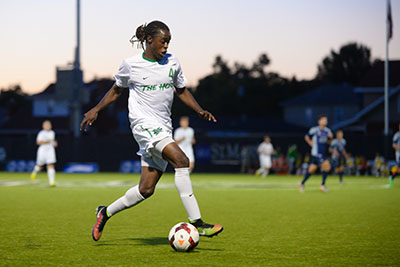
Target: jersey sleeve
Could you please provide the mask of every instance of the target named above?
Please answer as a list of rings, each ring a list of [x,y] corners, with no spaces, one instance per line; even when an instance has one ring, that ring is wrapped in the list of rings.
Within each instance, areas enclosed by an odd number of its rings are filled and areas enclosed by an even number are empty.
[[[43,132],[41,131],[40,131],[37,136],[36,141],[37,142],[42,141],[46,141],[45,138],[45,136]]]
[[[332,134],[332,132],[330,128],[327,127],[325,128],[328,133],[328,134]]]
[[[257,148],[257,152],[260,153],[261,153],[262,149],[262,144],[260,144]]]
[[[187,80],[183,73],[181,66],[178,60],[176,60],[177,62],[177,68],[174,75],[174,86],[177,88],[182,88],[186,87]]]
[[[306,135],[309,137],[311,137],[315,135],[315,128],[313,127],[311,128],[310,129]]]
[[[347,144],[347,142],[344,138],[343,141],[343,149]]]
[[[393,144],[396,144],[397,145],[399,141],[400,137],[400,134],[398,133],[396,133],[393,138]]]
[[[115,80],[117,86],[123,88],[127,88],[129,87],[130,75],[130,68],[126,61],[124,60],[120,66],[117,75],[116,73],[113,77]]]
[[[175,140],[180,139],[183,137],[182,131],[179,130],[181,129],[176,129],[178,130],[175,130],[174,134],[174,138]]]

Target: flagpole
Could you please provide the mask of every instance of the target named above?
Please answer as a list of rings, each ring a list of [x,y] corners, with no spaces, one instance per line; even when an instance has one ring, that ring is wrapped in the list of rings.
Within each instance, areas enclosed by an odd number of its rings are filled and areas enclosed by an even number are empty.
[[[391,0],[387,0],[386,13],[386,52],[385,67],[384,88],[384,135],[388,137],[389,131],[389,94],[388,90],[389,84],[389,64],[388,60],[389,52],[389,20],[388,15],[390,11],[389,8],[390,3],[388,2]]]

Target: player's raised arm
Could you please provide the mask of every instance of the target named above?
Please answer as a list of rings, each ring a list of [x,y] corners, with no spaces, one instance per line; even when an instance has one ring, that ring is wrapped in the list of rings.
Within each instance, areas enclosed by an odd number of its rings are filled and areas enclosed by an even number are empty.
[[[209,112],[201,108],[201,107],[190,92],[191,91],[187,90],[184,86],[184,88],[176,88],[176,92],[181,100],[188,106],[194,110],[199,116],[205,119],[210,121],[217,122],[217,121],[213,115]]]
[[[84,117],[82,121],[80,127],[81,132],[82,130],[87,131],[88,127],[92,125],[95,120],[97,119],[98,113],[99,112],[106,107],[117,100],[120,95],[121,95],[123,88],[119,87],[115,84],[112,87],[105,95],[97,105],[84,114]]]

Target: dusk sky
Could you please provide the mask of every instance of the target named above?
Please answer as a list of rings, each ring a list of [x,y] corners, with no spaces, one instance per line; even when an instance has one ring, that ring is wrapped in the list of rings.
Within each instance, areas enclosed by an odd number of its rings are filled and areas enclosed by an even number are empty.
[[[359,42],[371,48],[373,58],[385,59],[385,34],[386,0],[289,0],[269,1],[265,0],[229,1],[224,0],[180,1],[176,0],[160,1],[106,0],[81,0],[81,65],[84,72],[84,80],[89,81],[95,77],[111,77],[117,70],[123,59],[142,51],[131,47],[129,40],[139,25],[154,20],[161,20],[170,27],[172,35],[169,51],[178,57],[190,85],[196,85],[198,80],[211,72],[215,56],[219,54],[231,64],[239,62],[249,65],[256,60],[261,53],[267,53],[271,60],[271,64],[267,70],[275,71],[287,77],[295,75],[298,79],[315,77],[317,65],[332,49],[336,50],[342,45],[349,42]],[[6,88],[11,85],[20,84],[26,92],[30,94],[40,92],[50,83],[55,81],[55,68],[73,61],[74,49],[76,42],[76,0],[0,0],[0,26],[1,30],[0,71],[0,88]],[[390,43],[390,59],[400,59],[400,0],[391,0],[394,26],[393,37]]]

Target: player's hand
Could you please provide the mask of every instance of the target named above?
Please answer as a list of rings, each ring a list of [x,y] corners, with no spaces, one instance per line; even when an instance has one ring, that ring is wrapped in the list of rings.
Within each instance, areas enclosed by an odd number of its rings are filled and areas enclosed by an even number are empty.
[[[217,121],[213,115],[209,112],[205,110],[201,111],[198,113],[200,117],[209,121],[213,121],[214,123],[217,122]]]
[[[81,123],[80,128],[81,132],[83,130],[86,132],[89,126],[91,126],[95,120],[96,120],[98,115],[98,111],[94,109],[90,109],[87,113],[84,114],[84,118]]]

